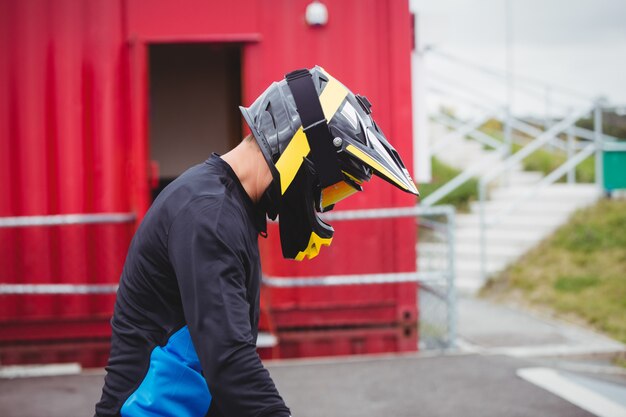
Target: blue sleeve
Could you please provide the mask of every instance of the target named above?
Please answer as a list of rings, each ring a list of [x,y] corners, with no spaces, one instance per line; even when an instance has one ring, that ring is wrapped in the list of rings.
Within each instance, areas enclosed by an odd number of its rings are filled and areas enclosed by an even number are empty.
[[[211,414],[216,411],[225,416],[289,416],[289,410],[278,393],[268,371],[264,368],[258,355],[253,337],[250,318],[251,307],[247,292],[245,262],[245,247],[242,243],[242,220],[238,219],[236,210],[224,207],[224,200],[207,198],[196,200],[178,215],[171,227],[168,238],[168,253],[177,278],[185,317],[206,380],[213,399]]]

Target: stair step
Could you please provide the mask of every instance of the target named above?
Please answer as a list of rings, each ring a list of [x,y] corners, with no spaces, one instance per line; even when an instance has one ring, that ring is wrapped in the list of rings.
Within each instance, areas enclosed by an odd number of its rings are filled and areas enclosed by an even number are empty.
[[[521,185],[527,185],[534,184],[538,182],[543,178],[543,174],[539,172],[533,171],[526,171],[519,169],[517,170],[511,170],[507,175],[502,177],[500,182],[497,182],[503,187],[507,187]]]
[[[489,200],[483,205],[486,222],[498,219],[498,223],[489,227],[486,234],[487,276],[501,271],[567,221],[574,211],[592,204],[602,195],[596,184],[571,184],[559,183],[546,186],[521,203],[515,203],[517,199],[532,191],[544,176],[541,172],[524,171],[520,162],[506,173],[489,183]],[[471,202],[469,214],[457,214],[455,226],[455,250],[456,286],[459,293],[474,294],[484,285],[481,268],[481,262],[479,202]],[[496,152],[486,149],[478,142],[464,138],[450,139],[435,155],[445,163],[461,170],[478,165],[475,176],[485,175],[503,160]],[[418,242],[418,269],[446,269],[448,250],[444,243],[426,241],[425,237]],[[436,147],[450,131],[434,123],[431,129],[431,146]]]
[[[495,244],[518,243],[523,246],[527,243],[532,243],[540,241],[545,235],[542,231],[530,229],[526,230],[520,230],[513,232],[505,230],[488,230],[486,236],[487,242]],[[466,229],[457,231],[456,241],[463,244],[468,244],[474,242],[479,243],[480,237],[480,233],[478,229]]]
[[[547,199],[556,199],[560,201],[565,198],[575,201],[587,198],[592,199],[597,197],[599,190],[594,186],[590,187],[585,185],[553,184],[537,191],[531,199],[541,199],[545,201]],[[491,191],[490,196],[491,200],[495,201],[500,200],[510,200],[526,194],[533,191],[535,187],[531,185],[519,185],[515,186],[503,187]]]
[[[589,198],[585,198],[575,201],[571,201],[567,205],[561,200],[544,200],[540,199],[530,200],[518,204],[515,208],[515,212],[537,215],[543,215],[547,213],[556,215],[558,213],[570,213],[577,209],[593,203],[596,199]],[[509,200],[497,200],[495,201],[487,201],[485,204],[485,212],[487,216],[501,215],[504,210],[510,208],[512,202]],[[480,202],[473,202],[469,204],[472,213],[478,214],[480,209]]]
[[[485,282],[481,277],[480,273],[473,273],[459,274],[458,272],[455,281],[455,285],[457,292],[462,295],[474,295],[481,289]]]
[[[540,215],[524,213],[513,212],[503,217],[497,228],[505,229],[515,229],[533,227],[548,227],[565,222],[569,217],[569,213],[565,212],[559,212],[553,213],[547,212]],[[476,214],[469,215],[457,215],[456,224],[457,230],[473,228],[480,228],[480,216]]]
[[[510,262],[518,258],[524,251],[526,245],[496,244],[487,244],[486,251],[488,257],[494,257],[502,260],[505,262]],[[464,243],[455,245],[455,262],[461,262],[468,260],[476,260],[481,258],[481,249],[479,244],[475,243],[470,244]],[[434,262],[447,262],[447,248],[429,248],[427,244],[420,243],[418,246],[418,259],[425,259],[434,260]]]
[[[466,273],[470,272],[474,272],[478,273],[482,271],[481,263],[480,259],[467,259],[465,260],[460,260],[456,263],[456,267],[457,273],[460,272]],[[486,265],[488,274],[495,273],[500,271],[510,264],[510,262],[497,257],[492,256],[487,259]]]
[[[448,165],[455,167],[456,169],[463,170],[475,164],[485,163],[485,169],[496,163],[501,158],[496,153],[490,152],[489,153],[485,152],[462,149],[457,149],[453,151],[444,151],[438,155],[438,159],[439,159]]]

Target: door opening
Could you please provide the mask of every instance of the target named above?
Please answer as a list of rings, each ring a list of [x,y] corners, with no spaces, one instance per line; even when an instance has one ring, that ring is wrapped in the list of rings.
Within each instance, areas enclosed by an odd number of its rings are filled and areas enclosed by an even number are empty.
[[[241,118],[237,107],[241,102],[241,46],[230,44],[155,44],[149,46],[149,125],[150,157],[154,168],[151,181],[153,199],[169,183],[188,168],[203,161],[213,152],[223,154],[238,144],[242,134]]]

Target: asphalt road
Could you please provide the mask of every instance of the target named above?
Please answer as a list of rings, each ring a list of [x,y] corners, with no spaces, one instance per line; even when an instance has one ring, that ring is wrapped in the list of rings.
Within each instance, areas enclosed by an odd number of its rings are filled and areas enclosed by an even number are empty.
[[[592,415],[562,399],[517,377],[515,370],[534,365],[525,360],[501,356],[468,355],[460,355],[429,357],[412,356],[381,358],[353,358],[326,360],[275,362],[268,364],[271,374],[295,417],[331,416],[344,417],[414,417],[419,416],[440,417],[504,417],[539,416],[588,417]],[[61,416],[92,416],[94,404],[99,397],[103,378],[101,370],[80,375],[0,380],[0,415],[4,417]]]

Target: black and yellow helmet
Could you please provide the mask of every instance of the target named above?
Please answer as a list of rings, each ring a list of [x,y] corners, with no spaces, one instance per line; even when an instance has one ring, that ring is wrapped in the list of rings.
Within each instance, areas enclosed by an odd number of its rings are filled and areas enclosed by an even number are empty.
[[[274,179],[262,199],[270,218],[275,219],[278,214],[282,252],[285,258],[300,260],[317,256],[322,245],[330,245],[334,229],[320,219],[317,213],[331,210],[337,202],[359,191],[373,173],[404,191],[418,195],[416,187],[396,150],[391,146],[371,116],[371,103],[364,97],[355,94],[317,65],[311,70],[304,69],[291,72],[283,80],[273,83],[249,108],[239,107],[267,162]]]

